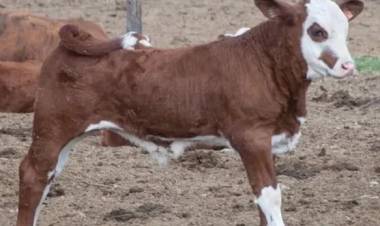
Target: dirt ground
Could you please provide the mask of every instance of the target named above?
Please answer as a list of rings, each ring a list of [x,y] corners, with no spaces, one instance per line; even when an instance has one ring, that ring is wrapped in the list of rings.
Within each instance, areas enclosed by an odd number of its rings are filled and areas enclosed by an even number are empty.
[[[180,160],[171,162],[167,168],[161,168],[139,149],[131,147],[115,148],[99,147],[99,137],[90,137],[76,147],[64,172],[56,182],[42,212],[39,225],[45,226],[126,225],[141,225],[158,226],[162,225],[215,226],[233,225],[238,226],[258,225],[258,217],[252,193],[238,155],[219,151],[201,150],[187,152]],[[277,165],[279,180],[283,185],[283,212],[286,223],[291,226],[380,226],[380,104],[372,103],[380,97],[380,73],[372,73],[341,81],[328,79],[312,84],[308,99],[309,114],[307,122],[303,129],[303,138],[295,153],[280,158]],[[186,1],[172,0],[142,0],[144,9],[144,30],[152,37],[154,45],[162,47],[175,47],[206,42],[227,31],[232,32],[243,26],[254,26],[264,19],[251,0],[190,0]],[[17,169],[31,142],[32,114],[0,114],[0,226],[15,225],[17,209],[18,175]],[[125,26],[125,15],[124,0],[0,0],[0,10],[23,10],[60,18],[81,17],[101,23],[111,36],[122,34]],[[360,17],[352,23],[350,44],[354,56],[366,55],[380,56],[380,0],[366,0],[366,9]]]

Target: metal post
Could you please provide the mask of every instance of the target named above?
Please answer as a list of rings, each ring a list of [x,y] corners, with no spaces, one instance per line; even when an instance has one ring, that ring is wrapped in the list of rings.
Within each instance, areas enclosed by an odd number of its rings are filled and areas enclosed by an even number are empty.
[[[128,0],[126,1],[127,7],[126,5],[127,11],[127,32],[131,32],[132,31],[140,33],[142,33],[142,12],[141,1],[139,0]]]

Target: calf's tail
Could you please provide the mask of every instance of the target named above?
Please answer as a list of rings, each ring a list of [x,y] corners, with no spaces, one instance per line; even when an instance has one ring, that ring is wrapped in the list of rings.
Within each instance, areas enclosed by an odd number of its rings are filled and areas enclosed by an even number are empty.
[[[88,32],[82,29],[75,25],[67,24],[60,29],[59,34],[61,40],[60,45],[66,49],[77,54],[87,56],[101,56],[116,50],[123,49],[123,43],[122,45],[123,39],[121,38],[117,38],[110,40],[100,40],[95,38]]]

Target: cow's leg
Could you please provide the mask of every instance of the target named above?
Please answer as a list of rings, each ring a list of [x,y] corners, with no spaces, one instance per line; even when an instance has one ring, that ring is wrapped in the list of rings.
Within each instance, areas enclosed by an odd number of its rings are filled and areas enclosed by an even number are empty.
[[[231,144],[239,153],[246,169],[250,183],[256,196],[256,203],[260,210],[261,226],[267,225],[270,226],[284,226],[284,224],[281,213],[281,191],[276,179],[273,158],[271,150],[271,130],[254,128],[236,132],[231,137]]]
[[[56,139],[39,137],[34,136],[35,138],[30,148],[28,153],[21,163],[19,170],[20,179],[19,192],[19,208],[17,222],[17,226],[36,226],[38,215],[42,206],[42,204],[48,193],[53,179],[59,175],[62,170],[70,152],[74,144],[78,142],[80,138],[73,139],[69,142],[61,137],[60,139]]]

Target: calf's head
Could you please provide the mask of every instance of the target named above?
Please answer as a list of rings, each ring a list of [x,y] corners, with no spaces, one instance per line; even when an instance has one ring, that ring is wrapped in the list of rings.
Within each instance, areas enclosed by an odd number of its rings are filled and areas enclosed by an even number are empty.
[[[355,64],[347,46],[347,42],[349,22],[362,12],[364,3],[360,0],[342,0],[337,3],[331,0],[305,0],[299,5],[291,5],[287,3],[276,0],[255,0],[257,7],[269,18],[285,16],[297,18],[294,26],[302,26],[302,34],[300,38],[300,49],[308,68],[307,79],[315,79],[328,76],[336,78],[342,78],[353,74],[355,70]]]
[[[348,26],[349,28],[348,22],[356,17],[363,9],[363,3],[358,0],[345,0],[339,5],[330,0],[311,0],[305,4],[307,16],[303,25],[302,48],[303,55],[309,67],[308,76],[309,79],[313,79],[324,76],[331,76],[337,78],[342,78],[353,74],[355,70],[355,65],[347,46]]]

